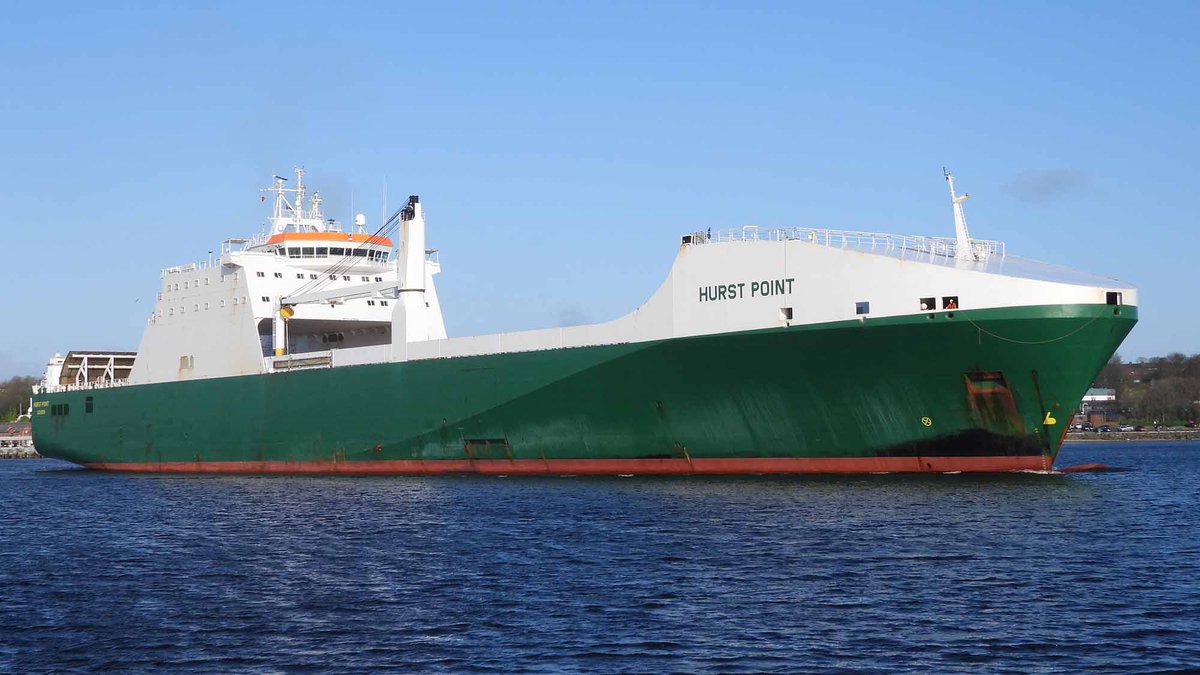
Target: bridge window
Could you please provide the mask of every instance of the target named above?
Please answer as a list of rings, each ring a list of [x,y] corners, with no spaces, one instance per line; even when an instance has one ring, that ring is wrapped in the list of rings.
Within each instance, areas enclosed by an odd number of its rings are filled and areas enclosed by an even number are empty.
[[[366,257],[368,252],[365,249],[359,248],[353,250],[354,257]]]
[[[289,258],[299,258],[301,254],[300,248],[294,247],[287,248],[287,253]]]
[[[307,258],[314,257],[314,247],[302,247],[302,257]]]
[[[333,247],[329,249],[330,255],[335,256],[341,256],[345,254],[345,249],[340,247]]]
[[[319,257],[327,257],[329,248],[325,247],[316,247],[316,255]]]

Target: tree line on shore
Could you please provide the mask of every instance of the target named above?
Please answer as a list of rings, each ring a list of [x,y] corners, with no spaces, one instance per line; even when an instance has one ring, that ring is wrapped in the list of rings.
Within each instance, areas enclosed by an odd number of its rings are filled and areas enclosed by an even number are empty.
[[[40,378],[29,376],[14,376],[0,383],[0,422],[9,422],[15,420],[18,415],[28,412],[29,403],[32,395],[32,386],[36,384]]]
[[[1181,353],[1173,353],[1163,357],[1141,358],[1126,364],[1119,355],[1114,355],[1095,380],[1094,387],[1116,389],[1117,410],[1132,422],[1149,423],[1157,421],[1164,425],[1173,426],[1200,419],[1200,354],[1188,356]]]

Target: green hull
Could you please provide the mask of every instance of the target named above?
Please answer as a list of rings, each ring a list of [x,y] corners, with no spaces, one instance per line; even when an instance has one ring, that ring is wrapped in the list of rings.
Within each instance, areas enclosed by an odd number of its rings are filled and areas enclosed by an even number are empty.
[[[52,393],[35,396],[34,439],[39,453],[91,467],[123,470],[390,473],[474,472],[539,473],[1002,470],[1051,468],[1070,417],[1092,380],[1136,322],[1136,307],[1103,305],[1045,306],[947,312],[627,344],[381,364]]]

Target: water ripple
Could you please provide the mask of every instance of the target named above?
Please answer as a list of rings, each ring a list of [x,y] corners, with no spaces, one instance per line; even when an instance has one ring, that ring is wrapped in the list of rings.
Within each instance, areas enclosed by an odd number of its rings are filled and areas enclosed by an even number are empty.
[[[1165,445],[1070,446],[1059,463],[1106,462],[1135,470],[1102,474],[656,478],[137,476],[79,471],[51,461],[0,462],[0,488],[6,505],[0,531],[0,671],[168,670],[173,672],[386,671],[475,672],[734,672],[978,670],[1003,672],[1178,671],[1200,667],[1200,447]]]

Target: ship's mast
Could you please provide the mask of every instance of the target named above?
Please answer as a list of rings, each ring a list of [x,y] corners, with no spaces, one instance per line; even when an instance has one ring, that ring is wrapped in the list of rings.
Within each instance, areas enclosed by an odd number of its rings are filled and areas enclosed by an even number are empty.
[[[305,170],[301,167],[295,167],[296,179],[296,188],[284,187],[287,179],[277,175],[273,186],[262,191],[274,193],[274,203],[270,234],[275,235],[286,231],[289,226],[294,228],[296,232],[309,231],[326,231],[330,229],[324,221],[321,211],[322,198],[318,192],[314,192],[310,200],[311,208],[306,213],[305,202],[306,190],[303,181]],[[294,201],[288,201],[287,193],[295,193]]]
[[[297,231],[301,231],[303,217],[305,190],[303,182],[303,177],[306,171],[301,167],[293,167],[297,177],[296,190],[296,199],[293,210],[293,221],[296,227]]]
[[[944,168],[944,175],[947,182],[952,202],[956,234],[956,259],[977,260],[967,226],[964,210],[962,204],[969,198],[969,194],[956,195],[952,173]]]

